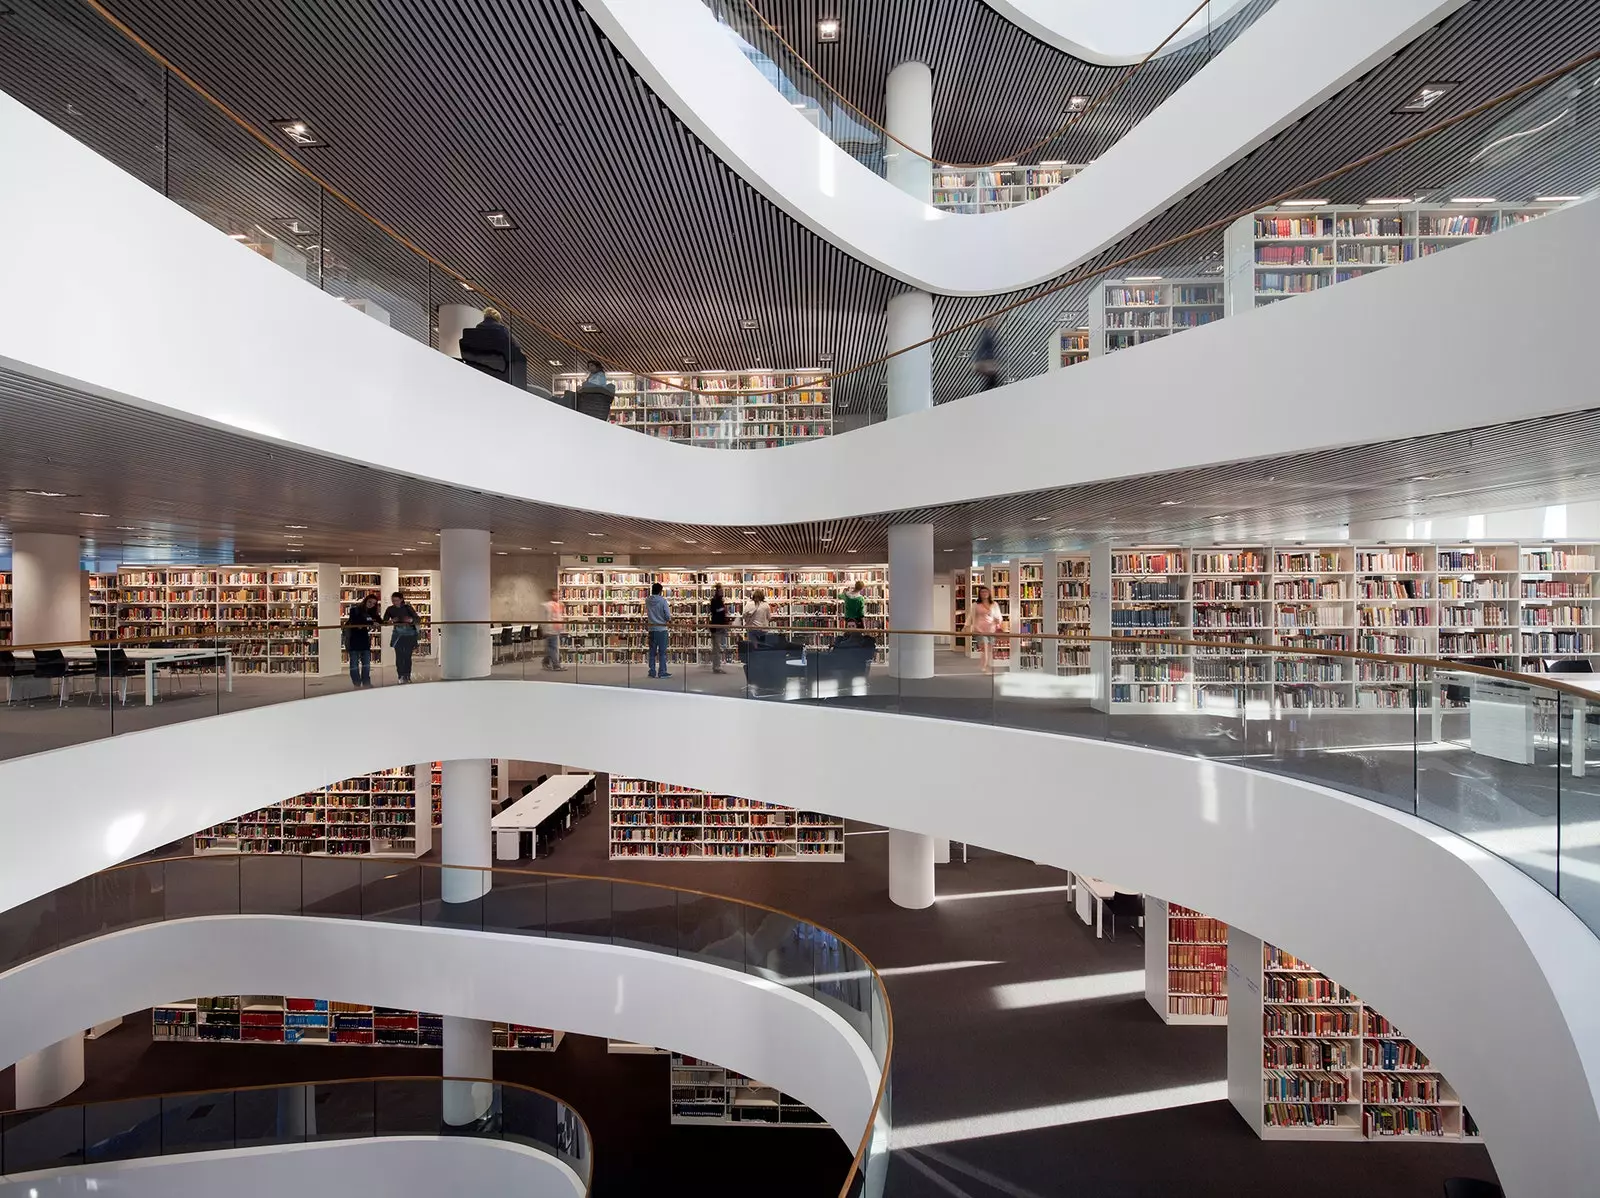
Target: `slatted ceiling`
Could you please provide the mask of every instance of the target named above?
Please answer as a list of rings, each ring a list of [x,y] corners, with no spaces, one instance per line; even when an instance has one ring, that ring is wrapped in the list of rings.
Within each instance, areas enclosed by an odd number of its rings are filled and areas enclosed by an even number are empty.
[[[122,559],[149,545],[116,525],[152,530],[157,543],[208,561],[236,552],[240,560],[280,560],[286,556],[285,525],[305,524],[303,558],[398,565],[429,560],[424,546],[443,527],[489,527],[497,550],[637,554],[641,545],[688,560],[713,554],[846,557],[853,548],[866,560],[883,560],[889,523],[932,522],[937,546],[965,551],[978,535],[985,553],[1077,547],[1106,535],[1131,542],[1265,540],[1350,521],[1514,509],[1600,497],[1600,410],[1403,441],[1278,457],[830,522],[757,527],[758,537],[743,536],[747,524],[697,526],[624,519],[481,494],[260,441],[0,371],[0,529],[84,534],[95,538],[95,555]],[[67,492],[54,501],[19,493],[27,488]],[[108,511],[107,520],[79,519],[77,511]],[[530,460],[560,446],[529,446]]]

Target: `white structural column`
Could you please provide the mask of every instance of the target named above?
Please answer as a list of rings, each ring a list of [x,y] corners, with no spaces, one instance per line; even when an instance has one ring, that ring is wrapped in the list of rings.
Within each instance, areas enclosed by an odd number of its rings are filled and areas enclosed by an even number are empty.
[[[440,617],[447,625],[434,633],[441,646],[441,674],[446,681],[488,677],[491,665],[491,640],[487,622],[490,609],[490,534],[487,530],[443,529],[440,535]],[[463,903],[479,898],[489,889],[492,845],[491,772],[489,759],[444,760],[441,771],[441,863],[446,867],[441,882],[441,898],[447,903]],[[476,621],[480,623],[454,624],[450,621]]]
[[[891,70],[886,85],[886,127],[894,137],[885,139],[886,174],[890,183],[925,203],[932,203],[932,75],[928,65],[909,61]],[[888,532],[890,629],[933,629],[933,529],[931,524],[891,525]],[[934,901],[934,863],[938,854],[934,839],[922,834],[893,830],[889,834],[889,890],[891,901],[907,908],[925,908]],[[887,371],[887,415],[891,419],[931,409],[931,345],[922,345],[890,359]],[[892,351],[923,342],[932,335],[932,295],[918,290],[892,295],[886,308],[887,346]],[[890,636],[889,673],[903,679],[931,678],[934,672],[934,638]]]
[[[89,597],[87,576],[82,572],[80,541],[76,534],[17,533],[13,540],[13,619],[12,644],[30,644],[83,640],[89,637]]]
[[[488,1079],[493,1077],[493,1024],[484,1020],[446,1016],[442,1020],[442,1072],[445,1079],[458,1078]],[[447,1125],[460,1126],[472,1123],[489,1111],[492,1102],[493,1086],[487,1081],[447,1081],[443,1083],[442,1117]]]
[[[15,1108],[22,1109],[47,1106],[58,1102],[83,1085],[85,1073],[84,1038],[81,1031],[17,1061],[15,1068]]]

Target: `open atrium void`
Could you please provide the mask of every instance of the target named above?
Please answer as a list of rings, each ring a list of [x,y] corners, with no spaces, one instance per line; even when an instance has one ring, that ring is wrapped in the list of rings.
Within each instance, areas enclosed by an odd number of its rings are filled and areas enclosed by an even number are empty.
[[[1600,426],[1590,326],[1600,247],[1600,10],[1580,0],[1236,0],[1128,5],[1059,0],[399,0],[385,5],[99,0],[0,0],[0,1188],[3,1194],[657,1194],[799,1197],[1580,1198],[1600,1173],[1600,493]]]

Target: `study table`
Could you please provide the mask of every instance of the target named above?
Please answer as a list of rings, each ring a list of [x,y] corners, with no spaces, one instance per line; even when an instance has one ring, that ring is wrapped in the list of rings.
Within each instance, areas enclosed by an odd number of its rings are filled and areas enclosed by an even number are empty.
[[[164,665],[174,665],[186,662],[216,661],[224,675],[226,690],[233,692],[233,675],[232,650],[225,648],[144,648],[132,647],[123,650],[128,660],[143,666],[145,678],[145,705],[153,705],[156,692],[157,668]],[[67,662],[94,664],[96,660],[95,650],[90,647],[78,646],[63,648],[62,653]],[[33,655],[31,650],[17,650],[16,660],[31,659]],[[26,680],[29,675],[19,675],[12,683]],[[86,677],[100,677],[85,673],[77,676]]]
[[[520,855],[520,838],[523,831],[533,831],[578,795],[596,777],[592,773],[554,775],[492,817],[491,824],[495,834],[497,860],[516,860]],[[537,857],[537,836],[532,856]]]

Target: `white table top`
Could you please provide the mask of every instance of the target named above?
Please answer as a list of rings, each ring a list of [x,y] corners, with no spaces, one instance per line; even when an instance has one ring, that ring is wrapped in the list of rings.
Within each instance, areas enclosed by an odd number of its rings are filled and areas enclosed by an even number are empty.
[[[1111,899],[1117,892],[1115,887],[1101,879],[1078,874],[1076,879],[1087,888],[1090,892],[1103,901]]]
[[[494,829],[533,829],[581,791],[594,779],[594,774],[560,774],[551,777],[492,818],[491,824]]]
[[[213,658],[219,655],[231,655],[231,650],[225,647],[209,648],[179,648],[131,647],[124,650],[128,659],[139,662],[181,660],[191,658]],[[62,649],[63,657],[73,660],[94,660],[96,651],[90,646],[76,646]],[[32,650],[19,650],[16,655],[32,657]]]

